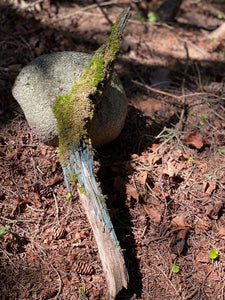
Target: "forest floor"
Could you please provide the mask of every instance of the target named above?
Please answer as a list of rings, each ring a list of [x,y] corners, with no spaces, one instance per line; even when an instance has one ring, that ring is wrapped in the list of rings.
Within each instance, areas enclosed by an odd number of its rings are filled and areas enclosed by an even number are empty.
[[[124,86],[129,103],[128,113],[124,129],[115,141],[96,150],[94,160],[103,191],[108,196],[107,203],[112,220],[125,257],[130,279],[128,290],[120,292],[119,299],[225,299],[225,115],[224,64],[225,46],[224,37],[214,38],[215,31],[224,21],[225,17],[223,1],[184,1],[174,22],[168,24],[148,21],[148,13],[155,10],[161,1],[119,1],[101,2],[101,7],[94,1],[0,1],[0,103],[1,107],[0,126],[0,299],[106,299],[107,289],[97,247],[89,224],[76,192],[70,198],[64,183],[57,149],[43,144],[30,129],[22,112],[11,96],[12,85],[21,68],[39,55],[59,51],[76,51],[92,53],[103,43],[110,32],[112,23],[124,7],[131,6],[131,17],[125,30],[120,52],[115,68]]]

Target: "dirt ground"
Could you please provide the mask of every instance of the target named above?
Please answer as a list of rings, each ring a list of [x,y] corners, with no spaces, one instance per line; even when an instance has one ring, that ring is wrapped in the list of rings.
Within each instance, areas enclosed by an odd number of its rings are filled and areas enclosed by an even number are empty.
[[[70,198],[64,183],[57,149],[43,144],[29,127],[21,110],[11,96],[11,89],[15,79],[22,67],[41,54],[69,50],[92,53],[103,43],[110,32],[112,23],[124,7],[131,6],[131,17],[125,30],[120,52],[115,68],[124,86],[129,103],[128,113],[125,126],[120,136],[110,144],[95,150],[94,161],[103,192],[108,196],[107,203],[112,220],[125,257],[130,279],[129,288],[118,295],[117,299],[225,299],[225,291],[225,92],[224,88],[225,70],[225,34],[216,35],[215,29],[225,22],[225,1],[184,0],[174,21],[169,23],[150,22],[147,15],[156,9],[162,1],[52,1],[4,1],[0,0],[0,167],[0,299],[107,299],[106,285],[95,241],[76,191]]]

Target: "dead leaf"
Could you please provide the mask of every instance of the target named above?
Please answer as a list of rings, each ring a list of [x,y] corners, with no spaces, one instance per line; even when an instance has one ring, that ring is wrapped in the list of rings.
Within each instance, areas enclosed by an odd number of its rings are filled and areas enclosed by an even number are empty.
[[[176,217],[172,219],[171,224],[172,227],[176,228],[180,228],[189,227],[189,226],[184,215],[180,215],[176,216]]]
[[[150,207],[149,207],[146,205],[144,205],[144,208],[147,214],[151,220],[155,225],[159,225],[161,221],[161,216],[162,218],[161,211],[160,213],[157,209]]]
[[[177,233],[175,239],[171,245],[171,248],[172,252],[178,255],[180,255],[182,252],[186,243],[186,237],[188,230],[189,225],[188,224],[184,215],[178,215],[180,216],[176,216],[171,222],[171,225]]]
[[[219,225],[219,229],[217,235],[223,238],[224,240],[225,238],[225,226],[221,225]]]
[[[211,283],[216,281],[220,281],[221,279],[218,274],[217,272],[213,271],[208,275],[207,280],[210,284]]]
[[[185,230],[180,230],[178,233],[178,234],[173,242],[171,246],[171,251],[177,255],[180,255],[182,252],[184,248],[186,242],[185,237],[186,237],[187,229],[183,229]],[[179,232],[181,236],[184,236],[184,239],[183,237],[179,237]]]
[[[209,263],[210,261],[210,259],[209,252],[202,250],[201,251],[197,253],[196,257],[196,261],[203,263]]]
[[[177,175],[177,171],[175,167],[173,162],[168,161],[166,165],[166,167],[163,171],[163,174],[167,174],[168,176],[172,178],[173,177]]]
[[[136,200],[138,201],[139,199],[139,195],[136,189],[131,185],[125,181],[122,177],[118,176],[114,179],[114,188],[120,193],[125,196],[128,195],[132,197]]]
[[[198,149],[201,149],[204,145],[208,145],[209,144],[203,137],[199,132],[195,132],[188,134],[183,140],[183,142],[194,147]]]
[[[212,199],[212,202],[207,205],[206,208],[206,215],[210,217],[211,219],[216,220],[218,219],[218,215],[220,211],[223,206],[223,202],[220,200],[216,200]]]
[[[188,229],[186,228],[187,229],[183,229],[179,230],[176,238],[179,239],[185,239],[186,237],[186,236]]]
[[[144,171],[140,174],[139,175],[136,179],[137,182],[142,185],[145,185],[148,175],[148,171]]]
[[[217,183],[216,182],[215,180],[209,180],[211,181],[203,182],[203,192],[207,193],[209,195],[213,194],[212,193],[216,188]]]
[[[136,189],[131,185],[130,184],[126,184],[126,194],[132,197],[136,200],[139,201],[139,195]]]

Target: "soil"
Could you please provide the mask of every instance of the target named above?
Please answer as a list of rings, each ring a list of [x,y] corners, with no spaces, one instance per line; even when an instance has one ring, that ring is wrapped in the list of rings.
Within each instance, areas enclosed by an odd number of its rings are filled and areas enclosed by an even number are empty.
[[[131,6],[131,16],[124,34],[120,52],[115,68],[124,86],[129,102],[126,124],[120,136],[110,144],[95,150],[94,163],[103,192],[107,195],[107,203],[112,220],[125,257],[130,279],[129,288],[118,295],[119,299],[224,299],[225,291],[225,125],[224,55],[225,51],[224,33],[216,38],[212,38],[216,28],[223,24],[225,15],[223,1],[196,1],[184,0],[173,22],[166,23],[148,21],[148,13],[154,11],[162,1],[52,1],[48,0],[38,1],[0,0],[0,103],[1,113],[0,154],[0,289],[1,299],[107,299],[107,290],[96,243],[76,191],[70,197],[64,183],[57,149],[43,144],[29,127],[21,110],[11,95],[11,88],[22,67],[41,54],[70,50],[92,53],[103,43],[110,32],[112,23],[124,7]]]

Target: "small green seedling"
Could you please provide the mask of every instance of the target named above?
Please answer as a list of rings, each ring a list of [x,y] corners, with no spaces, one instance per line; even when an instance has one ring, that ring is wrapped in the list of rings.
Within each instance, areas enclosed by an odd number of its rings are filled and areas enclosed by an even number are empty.
[[[148,20],[151,22],[156,22],[157,20],[157,14],[153,12],[149,12],[151,13],[148,13]]]
[[[193,157],[189,157],[188,161],[191,162],[193,162]]]
[[[189,111],[189,115],[192,116],[195,114],[191,111],[190,113]]]
[[[211,174],[205,174],[205,178],[209,181],[213,181],[211,180],[217,181],[217,177]]]
[[[11,228],[9,225],[4,226],[3,228],[1,228],[0,232],[0,236],[4,234],[5,231]]]
[[[217,257],[218,259],[218,250],[214,249],[212,249],[209,254],[212,259],[215,260]]]
[[[87,299],[86,296],[86,288],[84,284],[83,286],[79,288],[79,293],[82,300],[86,300]]]
[[[204,125],[204,121],[202,119],[199,123],[201,123],[199,124],[203,126]]]
[[[225,148],[221,148],[223,149],[218,149],[217,152],[219,155],[224,155],[225,153]]]
[[[137,20],[141,20],[142,18],[141,14],[137,14],[133,17]]]
[[[176,274],[179,273],[180,270],[179,266],[175,265],[172,267],[172,272]]]
[[[71,193],[69,191],[66,196],[67,201],[71,196]]]
[[[206,119],[204,120],[208,119],[208,115],[206,114],[202,114],[202,119]]]

